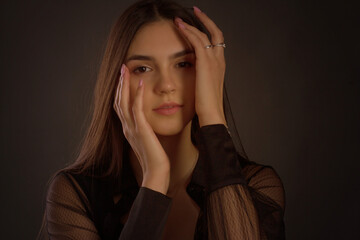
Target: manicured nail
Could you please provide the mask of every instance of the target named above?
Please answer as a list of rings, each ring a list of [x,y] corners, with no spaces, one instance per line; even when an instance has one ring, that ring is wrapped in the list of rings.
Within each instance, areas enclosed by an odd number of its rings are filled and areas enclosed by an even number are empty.
[[[122,63],[121,70],[121,77],[124,73],[125,69],[125,65],[123,64]]]
[[[139,82],[139,87],[142,87],[143,86],[143,82],[142,78]]]
[[[194,11],[199,13],[202,12],[198,7],[194,6],[193,5]]]
[[[178,26],[179,28],[184,29],[186,28],[184,24],[183,25],[183,20],[181,18],[177,17],[175,17],[175,22]]]
[[[186,28],[185,25],[184,25],[180,22],[178,22],[178,26],[182,29],[185,29]]]

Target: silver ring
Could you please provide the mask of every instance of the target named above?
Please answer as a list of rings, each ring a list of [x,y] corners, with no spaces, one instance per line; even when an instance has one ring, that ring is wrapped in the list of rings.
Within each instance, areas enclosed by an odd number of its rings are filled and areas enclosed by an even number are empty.
[[[225,43],[219,43],[211,46],[216,47],[221,47],[226,48],[226,47]]]
[[[206,44],[205,49],[212,48],[214,46],[212,45],[207,45]]]

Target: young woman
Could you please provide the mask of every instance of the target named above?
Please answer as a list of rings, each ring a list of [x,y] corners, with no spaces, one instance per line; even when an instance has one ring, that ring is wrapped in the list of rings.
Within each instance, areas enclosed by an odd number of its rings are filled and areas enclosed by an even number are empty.
[[[284,239],[283,215],[285,206],[283,184],[272,167],[256,164],[248,160],[237,152],[227,127],[223,101],[225,66],[224,52],[225,46],[221,32],[211,19],[197,8],[187,9],[168,1],[145,0],[136,3],[127,9],[112,28],[96,85],[94,115],[77,162],[56,174],[48,190],[44,221],[43,236],[52,239],[269,239]]]

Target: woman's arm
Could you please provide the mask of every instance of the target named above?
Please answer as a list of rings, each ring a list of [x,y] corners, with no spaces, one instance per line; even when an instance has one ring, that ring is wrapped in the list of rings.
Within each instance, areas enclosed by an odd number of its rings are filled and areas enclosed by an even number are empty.
[[[84,193],[90,189],[85,190],[83,185],[79,184],[77,180],[70,174],[66,173],[58,173],[52,181],[47,194],[45,216],[45,227],[42,231],[42,236],[46,239],[78,239],[97,240],[117,236],[116,232],[121,232],[119,239],[144,239],[144,235],[148,239],[160,239],[171,205],[171,199],[163,194],[144,187],[141,187],[135,199],[125,225],[116,226],[115,231],[102,232],[103,229],[97,227],[98,222],[95,216],[98,212],[92,208],[95,204],[100,207],[100,211],[105,211],[101,207],[105,202],[95,203],[90,203],[87,195],[92,193]],[[99,187],[100,185],[92,185],[92,190],[96,192],[102,189],[93,189],[94,186]],[[106,224],[102,219],[100,224]]]
[[[145,187],[141,187],[137,196],[134,202],[128,218],[126,223],[121,233],[119,240],[126,239],[160,239],[164,229],[166,222],[171,206],[171,199],[165,195],[161,193],[152,190]]]
[[[275,172],[264,171],[251,181],[243,176],[238,155],[225,126],[226,122],[223,109],[223,90],[225,70],[224,46],[224,39],[221,31],[211,19],[194,6],[194,13],[208,30],[211,36],[211,42],[207,35],[178,18],[175,20],[181,33],[187,38],[194,48],[196,55],[196,78],[195,107],[199,118],[200,128],[197,141],[200,153],[200,157],[194,171],[192,181],[188,187],[188,192],[199,204],[204,204],[207,223],[205,227],[209,235],[209,239],[284,239],[283,214],[283,202],[284,191],[280,180]],[[199,194],[199,188],[203,190],[203,194]],[[198,201],[206,201],[202,203]]]
[[[280,179],[274,171],[274,170],[268,167],[256,166],[258,173],[253,178],[248,185],[237,184],[226,186],[211,193],[208,198],[207,208],[208,214],[208,228],[210,239],[277,239],[285,239],[285,232],[283,220],[284,212],[284,190]]]
[[[237,154],[229,133],[224,125],[210,125],[201,128],[196,136],[199,143],[200,157],[193,174],[191,182],[188,187],[188,192],[199,205],[203,205],[206,219],[202,219],[206,224],[209,239],[285,239],[283,216],[285,206],[284,189],[281,181],[277,174],[271,167],[254,164],[250,164],[243,168],[240,165],[240,156]],[[200,191],[203,196],[201,197],[197,196]]]
[[[241,185],[231,185],[222,188],[210,194],[207,206],[207,216],[209,239],[235,239],[239,240],[246,239],[285,239],[283,219],[283,210],[276,202],[272,202],[272,197],[278,197],[282,192],[279,186],[266,186],[274,189],[273,195],[265,195],[254,189],[250,190],[247,186]],[[269,181],[277,181],[269,176]]]

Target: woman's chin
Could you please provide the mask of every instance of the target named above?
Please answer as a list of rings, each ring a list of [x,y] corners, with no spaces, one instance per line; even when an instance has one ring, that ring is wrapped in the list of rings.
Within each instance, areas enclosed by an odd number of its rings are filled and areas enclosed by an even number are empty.
[[[172,136],[177,135],[183,131],[184,127],[185,126],[181,126],[173,124],[164,124],[161,126],[154,126],[153,129],[156,134],[160,136]]]
[[[171,121],[164,123],[158,122],[157,124],[153,124],[153,129],[156,135],[161,136],[172,136],[177,135],[183,132],[184,129],[188,127],[187,126],[191,128],[191,120],[186,122],[185,123],[180,121]]]
[[[147,116],[148,121],[150,125],[154,131],[156,135],[161,136],[172,136],[177,135],[183,132],[184,129],[188,128],[188,130],[191,130],[191,122],[195,114],[195,110],[192,110],[194,111],[182,113],[184,114],[177,113],[171,116],[163,116],[153,115]]]

